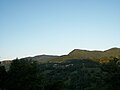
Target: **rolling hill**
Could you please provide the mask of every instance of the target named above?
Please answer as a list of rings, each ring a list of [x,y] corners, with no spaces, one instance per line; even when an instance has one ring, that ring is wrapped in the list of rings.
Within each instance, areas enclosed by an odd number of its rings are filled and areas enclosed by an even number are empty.
[[[32,57],[26,57],[23,59],[27,59],[36,61],[40,63],[53,62],[62,62],[68,60],[77,59],[81,60],[82,59],[88,59],[97,61],[102,62],[107,62],[112,57],[120,58],[120,48],[113,48],[103,51],[99,51],[95,50],[93,51],[87,50],[75,49],[71,51],[68,55],[57,56],[53,55],[39,55]]]
[[[87,50],[75,49],[72,51],[67,55],[63,55],[52,60],[53,61],[63,61],[73,59],[85,59],[96,60],[100,62],[106,62],[112,57],[120,58],[120,48],[113,48],[103,51],[96,51],[98,50],[91,51]]]

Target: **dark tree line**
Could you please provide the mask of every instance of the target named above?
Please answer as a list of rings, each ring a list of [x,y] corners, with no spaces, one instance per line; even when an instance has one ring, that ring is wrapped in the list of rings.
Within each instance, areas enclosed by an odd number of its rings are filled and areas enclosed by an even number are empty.
[[[106,63],[101,63],[89,60],[71,60],[61,63],[49,63],[39,64],[36,62],[31,60],[25,59],[19,59],[13,60],[8,71],[7,72],[4,66],[0,66],[0,90],[120,90],[120,60],[116,58],[113,58],[113,59]]]

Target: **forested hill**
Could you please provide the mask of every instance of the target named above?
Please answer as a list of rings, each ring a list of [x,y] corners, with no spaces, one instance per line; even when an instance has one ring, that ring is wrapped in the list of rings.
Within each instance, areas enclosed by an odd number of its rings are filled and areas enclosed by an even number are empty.
[[[59,56],[43,55],[18,59],[18,58],[14,60],[10,61],[5,61],[1,63],[0,64],[0,90],[120,90],[120,60],[119,55],[120,57],[120,49],[118,48],[114,48],[104,51],[92,51],[75,49],[67,55]],[[96,60],[98,60],[102,59],[102,57],[105,63],[101,63]],[[84,59],[86,58],[91,58],[89,59]],[[45,63],[42,62],[45,61]]]

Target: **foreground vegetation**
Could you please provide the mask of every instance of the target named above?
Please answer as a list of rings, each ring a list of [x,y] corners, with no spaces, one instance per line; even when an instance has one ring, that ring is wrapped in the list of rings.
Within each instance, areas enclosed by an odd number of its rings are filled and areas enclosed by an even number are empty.
[[[68,60],[63,62],[58,62],[54,63],[52,62],[40,64],[34,61],[26,59],[19,59],[13,60],[8,71],[6,71],[4,66],[0,66],[0,90],[120,90],[120,60],[117,58],[113,58],[108,62],[104,63],[100,63],[95,61],[84,59],[80,60],[76,59],[72,60]]]

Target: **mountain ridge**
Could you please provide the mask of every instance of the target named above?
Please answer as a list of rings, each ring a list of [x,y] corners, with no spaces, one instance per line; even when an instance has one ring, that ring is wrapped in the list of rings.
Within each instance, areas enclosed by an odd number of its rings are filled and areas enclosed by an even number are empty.
[[[92,51],[89,50],[75,49],[71,51],[68,55],[63,55],[57,58],[56,59],[56,60],[54,58],[53,62],[55,60],[56,61],[57,60],[58,61],[62,61],[72,59],[87,59],[96,60],[100,62],[107,62],[109,58],[110,59],[112,57],[120,58],[120,48],[110,48],[110,49],[102,51],[98,50],[90,50]]]
[[[66,55],[56,56],[58,55],[48,55],[42,54],[44,55],[38,55],[33,57],[29,57],[21,58],[22,59],[26,59],[36,61],[40,63],[51,62],[57,62],[55,61],[59,62],[73,59],[85,59],[96,60],[100,62],[107,62],[110,58],[111,57],[115,57],[120,58],[120,48],[113,47],[115,48],[111,48],[103,51],[97,50],[90,50],[76,49],[72,50],[71,52]]]

